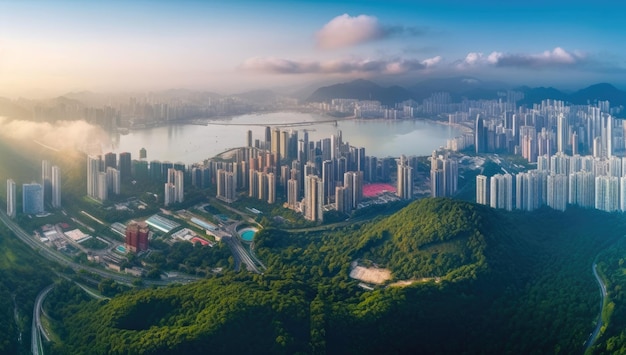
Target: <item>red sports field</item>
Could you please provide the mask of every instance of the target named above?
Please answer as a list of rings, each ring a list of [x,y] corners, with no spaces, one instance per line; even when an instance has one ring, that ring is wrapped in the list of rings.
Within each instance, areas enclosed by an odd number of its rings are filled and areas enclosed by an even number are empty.
[[[381,183],[375,183],[373,184],[367,184],[363,186],[363,196],[368,198],[375,197],[379,195],[384,192],[388,192],[395,193],[397,189],[393,186],[389,184]]]
[[[194,243],[198,242],[202,244],[203,245],[208,245],[209,243],[209,242],[203,239],[196,237],[195,237],[191,239],[191,242]]]

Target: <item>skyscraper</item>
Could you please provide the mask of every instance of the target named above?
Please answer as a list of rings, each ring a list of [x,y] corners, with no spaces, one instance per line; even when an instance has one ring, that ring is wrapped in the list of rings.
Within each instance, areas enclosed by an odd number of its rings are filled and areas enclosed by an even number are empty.
[[[271,133],[271,147],[270,152],[278,156],[280,155],[280,130],[279,128],[275,128]],[[280,160],[280,159],[281,158],[277,159]]]
[[[554,174],[554,173],[547,176],[547,205],[552,208],[556,210],[565,211],[567,206],[568,198],[568,176],[564,174]]]
[[[145,148],[141,148],[139,153],[139,157],[140,161],[142,159],[146,159],[147,157],[147,150]]]
[[[125,237],[126,250],[132,252],[137,252],[147,250],[149,246],[149,230],[148,225],[144,222],[136,222],[132,221],[126,228]]]
[[[47,160],[42,160],[42,184],[43,192],[44,204],[51,200],[52,194],[51,185],[52,187],[52,172],[51,167],[52,169],[51,163]]]
[[[127,152],[124,152],[119,154],[119,164],[120,178],[123,180],[130,179],[131,175],[131,168],[132,164],[131,153]]]
[[[268,173],[267,176],[267,204],[271,204],[275,203],[276,199],[276,178],[274,174],[272,173]]]
[[[413,195],[412,167],[408,166],[408,162],[405,156],[401,155],[397,163],[397,196],[403,199],[411,199]]]
[[[117,169],[117,155],[114,153],[110,152],[104,155],[104,164],[105,164],[104,168],[105,172],[107,168],[110,167]]]
[[[236,200],[236,182],[237,180],[234,172],[230,172],[223,169],[217,169],[217,192],[216,197],[221,200],[230,203]]]
[[[96,198],[102,201],[106,200],[108,197],[108,185],[107,176],[106,172],[98,172],[97,175],[96,194]]]
[[[57,166],[52,166],[51,171],[51,184],[52,196],[51,203],[53,208],[61,208],[61,169]]]
[[[619,210],[619,180],[617,177],[607,176],[596,176],[595,191],[595,208],[607,212],[611,212]]]
[[[500,209],[504,209],[511,211],[513,207],[513,180],[511,175],[507,173],[503,175],[501,174],[496,174],[490,178],[490,207]]]
[[[475,128],[475,151],[477,154],[486,152],[487,147],[486,140],[487,139],[483,120],[480,116],[480,114],[476,115]]]
[[[43,213],[44,209],[43,196],[43,189],[42,185],[35,183],[29,184],[23,184],[22,190],[23,196],[23,214],[36,214]]]
[[[304,215],[307,220],[323,222],[323,215],[324,185],[323,181],[316,176],[312,175],[305,176],[305,198]]]
[[[100,161],[99,157],[91,156],[87,156],[87,192],[88,196],[93,197],[97,197],[98,181],[98,174],[100,171],[99,167]]]
[[[11,218],[15,218],[16,216],[16,186],[15,182],[11,179],[7,179],[7,215]]]
[[[323,204],[330,204],[335,192],[334,187],[335,189],[335,175],[333,169],[333,160],[325,160],[322,164],[322,180],[324,184],[324,189],[323,193],[324,199]]]
[[[476,203],[484,205],[489,205],[489,193],[487,181],[488,180],[486,176],[482,175],[477,175],[476,178]]]
[[[292,209],[296,209],[297,202],[299,199],[299,190],[298,181],[295,179],[289,179],[287,183],[288,187],[287,192],[287,198],[288,208]]]
[[[119,195],[121,190],[121,176],[120,172],[116,169],[112,167],[107,167],[106,171],[107,179],[107,192],[115,195]]]
[[[557,152],[561,153],[565,153],[567,147],[568,141],[568,128],[566,119],[565,115],[561,112],[557,118]]]

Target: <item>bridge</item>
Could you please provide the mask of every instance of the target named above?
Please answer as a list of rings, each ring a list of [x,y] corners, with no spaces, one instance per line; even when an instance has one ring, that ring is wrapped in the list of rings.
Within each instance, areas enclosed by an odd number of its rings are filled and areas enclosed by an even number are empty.
[[[339,120],[333,119],[334,120],[311,121],[307,121],[287,123],[242,123],[220,122],[204,122],[208,125],[231,126],[260,126],[267,127],[265,126],[276,127],[290,127],[307,126],[319,124],[324,124],[329,123],[337,126]]]

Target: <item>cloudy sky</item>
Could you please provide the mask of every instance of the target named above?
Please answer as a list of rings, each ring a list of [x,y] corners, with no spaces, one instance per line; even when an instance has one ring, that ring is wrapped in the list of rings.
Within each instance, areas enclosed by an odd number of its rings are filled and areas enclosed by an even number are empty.
[[[0,95],[11,97],[23,95],[52,95],[70,91],[126,91],[177,88],[203,89],[226,93],[258,88],[305,85],[318,82],[339,82],[357,78],[369,78],[385,83],[414,83],[432,77],[470,76],[485,80],[496,80],[514,84],[547,85],[565,88],[575,88],[599,82],[610,82],[626,90],[626,48],[623,44],[626,27],[623,16],[626,5],[615,5],[619,1],[465,1],[453,0],[421,1],[311,1],[132,1],[84,2],[76,1],[0,1]]]

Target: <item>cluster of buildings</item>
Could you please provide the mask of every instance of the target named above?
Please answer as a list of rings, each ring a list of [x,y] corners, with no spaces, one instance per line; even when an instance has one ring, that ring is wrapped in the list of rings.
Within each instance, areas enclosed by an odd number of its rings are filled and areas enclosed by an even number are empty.
[[[456,194],[458,186],[458,162],[447,153],[439,156],[435,150],[430,158],[431,164],[430,176],[431,182],[431,197],[450,197]]]
[[[609,212],[620,211],[626,211],[626,158],[614,157],[574,156],[558,153],[551,156],[546,155],[538,157],[537,168],[529,171],[513,175],[508,173],[495,175],[490,177],[479,175],[476,179],[476,202],[494,207],[509,210],[516,209],[531,211],[545,205],[558,210],[565,210],[568,205],[574,205],[585,208],[593,208]]]
[[[131,154],[127,152],[119,153],[119,160],[115,153],[108,153],[103,156],[87,156],[87,195],[101,201],[107,200],[110,195],[120,195],[121,181],[131,178]]]
[[[336,209],[342,212],[352,211],[361,201],[366,160],[364,148],[357,148],[343,142],[341,133],[318,141],[310,141],[307,130],[300,139],[298,131],[266,127],[264,138],[253,140],[251,130],[247,134],[246,147],[238,149],[234,162],[209,161],[210,170],[217,170],[217,198],[230,203],[237,198],[238,190],[247,190],[247,196],[275,204],[277,192],[286,197],[286,207],[302,212],[305,218],[316,221],[323,221],[323,210]],[[376,166],[368,178],[374,179]]]
[[[615,118],[610,114],[612,110],[608,101],[601,101],[594,105],[566,105],[563,101],[545,100],[540,104],[535,104],[532,109],[520,108],[510,110],[510,105],[493,106],[491,114],[480,112],[475,115],[474,148],[477,153],[504,151],[520,155],[530,163],[536,163],[536,169],[514,175],[507,173],[488,177],[479,175],[476,180],[476,201],[494,208],[532,210],[544,205],[559,210],[565,210],[568,204],[607,211],[626,211],[626,160],[614,155],[624,152],[626,148],[624,137],[626,130],[626,121]]]
[[[394,119],[413,118],[417,112],[414,103],[410,100],[406,102],[396,104],[394,107],[383,106],[380,101],[372,100],[343,99],[337,98],[329,102],[313,103],[309,104],[316,108],[326,112],[339,113],[352,116],[361,119],[373,119],[377,118],[390,119]]]
[[[42,160],[42,174],[41,183],[35,182],[22,184],[22,213],[32,215],[44,213],[46,202],[53,208],[61,208],[61,171],[59,167],[51,164],[49,160]],[[13,179],[7,179],[7,213],[9,217],[15,218],[17,214],[17,185]]]

